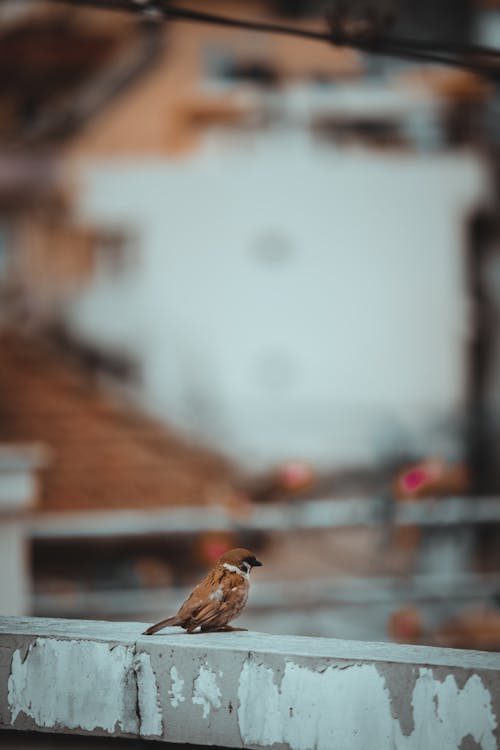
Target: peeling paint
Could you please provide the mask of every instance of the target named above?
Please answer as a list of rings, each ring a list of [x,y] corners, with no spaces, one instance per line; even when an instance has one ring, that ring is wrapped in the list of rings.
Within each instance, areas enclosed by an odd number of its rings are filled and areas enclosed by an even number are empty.
[[[151,664],[151,660],[149,654],[142,652],[134,658],[134,665],[137,677],[137,697],[139,712],[139,732],[141,736],[162,736],[162,714],[155,675]]]
[[[90,731],[101,729],[109,733],[115,733],[117,727],[125,733],[160,736],[162,732],[162,718],[156,682],[149,655],[144,652],[136,656],[134,646],[113,645],[95,641],[40,639],[31,644],[23,656],[19,649],[13,652],[8,681],[8,702],[13,724],[21,713],[31,718],[37,726],[51,728],[59,725],[66,728]]]
[[[472,674],[461,689],[454,676],[448,675],[444,681],[436,680],[431,668],[420,668],[412,699],[415,724],[418,729],[419,742],[428,747],[434,746],[442,748],[459,748],[465,737],[470,736],[482,750],[498,750],[494,733],[497,723],[493,712],[490,694],[478,675]],[[418,745],[414,742],[403,747],[414,748]]]
[[[172,666],[170,670],[171,683],[171,687],[169,691],[170,702],[173,707],[177,707],[180,703],[185,701],[185,697],[183,693],[184,686],[185,682],[179,674],[175,666]]]
[[[280,710],[280,695],[278,687],[274,684],[274,674],[272,669],[264,665],[247,660],[244,664],[239,680],[238,693],[239,704],[238,713],[238,719],[241,736],[244,743],[253,743],[268,746],[276,742],[284,741],[283,734],[283,717]]]
[[[377,663],[377,669],[379,673],[385,677],[385,683],[390,695],[391,716],[398,721],[404,735],[411,735],[415,728],[413,712],[412,699],[413,693],[418,675],[418,667],[409,665],[406,669],[395,669],[393,664],[389,663]]]
[[[238,695],[239,700],[238,719],[243,743],[269,746],[275,743],[287,744],[292,750],[330,750],[334,747],[364,750],[368,747],[392,747],[404,750],[418,750],[429,747],[439,747],[443,750],[457,750],[467,734],[476,741],[481,750],[496,750],[494,731],[496,724],[489,693],[477,675],[470,676],[461,690],[451,674],[443,682],[434,678],[431,669],[419,668],[412,697],[414,730],[409,734],[404,734],[398,719],[391,714],[391,696],[384,677],[374,664],[359,664],[340,671],[333,665],[319,673],[290,661],[286,662],[283,678],[280,687],[275,684],[273,671],[270,667],[247,660],[243,666],[239,680]]]
[[[191,637],[174,633],[158,639],[142,638],[143,624],[41,620],[0,620],[0,726],[27,731],[38,728],[61,733],[127,734],[180,743],[303,750],[362,750],[387,747],[393,750],[496,750],[500,707],[500,655],[381,644],[365,644],[324,639],[282,637],[253,633],[203,634]]]
[[[202,666],[194,683],[192,699],[193,704],[200,704],[203,708],[203,718],[206,719],[209,715],[212,708],[220,708],[221,704],[221,692],[217,684],[216,675],[209,667]]]
[[[478,744],[469,733],[466,737],[464,737],[459,747],[459,750],[480,750],[481,747],[479,743]]]
[[[53,727],[59,724],[70,729],[78,728],[89,731],[99,728],[112,734],[117,724],[124,732],[137,732],[137,716],[125,709],[127,698],[127,683],[134,653],[133,646],[112,646],[102,642],[46,639],[38,639],[29,647],[24,661],[18,649],[13,654],[8,684],[8,700],[12,724],[21,712],[32,718],[39,727]]]

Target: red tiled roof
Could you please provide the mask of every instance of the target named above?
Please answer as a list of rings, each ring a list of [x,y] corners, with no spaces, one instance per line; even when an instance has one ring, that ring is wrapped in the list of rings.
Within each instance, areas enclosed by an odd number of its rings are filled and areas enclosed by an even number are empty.
[[[43,490],[39,506],[40,510],[54,511],[156,508],[190,504],[197,505],[209,503],[229,489],[235,472],[225,460],[208,451],[189,444],[163,426],[105,395],[71,363],[62,358],[48,345],[40,341],[23,339],[12,334],[0,336],[0,441],[46,443],[54,454],[52,463],[43,475]]]

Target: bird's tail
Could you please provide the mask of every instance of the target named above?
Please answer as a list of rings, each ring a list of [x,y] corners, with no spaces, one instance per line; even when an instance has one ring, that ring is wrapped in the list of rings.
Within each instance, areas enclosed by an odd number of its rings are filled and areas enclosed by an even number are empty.
[[[169,625],[181,625],[177,617],[178,616],[172,616],[161,621],[151,626],[144,631],[143,635],[151,635]]]

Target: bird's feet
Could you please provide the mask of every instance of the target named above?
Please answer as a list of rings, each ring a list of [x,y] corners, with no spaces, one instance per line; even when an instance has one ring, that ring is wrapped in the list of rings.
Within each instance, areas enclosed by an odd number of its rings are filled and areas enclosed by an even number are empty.
[[[222,633],[223,632],[247,632],[248,629],[239,627],[225,626],[225,627],[220,629]]]
[[[235,627],[228,625],[221,627],[217,628],[205,627],[201,627],[198,632],[202,633],[206,633],[210,632],[214,633],[221,632],[242,632],[248,630],[245,628]],[[196,631],[191,631],[192,634]]]

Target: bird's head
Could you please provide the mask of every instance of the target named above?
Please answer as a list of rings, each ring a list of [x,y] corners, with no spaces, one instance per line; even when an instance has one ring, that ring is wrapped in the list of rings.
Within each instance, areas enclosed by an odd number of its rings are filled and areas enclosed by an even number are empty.
[[[252,567],[262,566],[262,562],[260,562],[250,550],[243,548],[236,548],[226,552],[219,558],[218,565],[222,566],[234,572],[239,572],[247,578]]]

